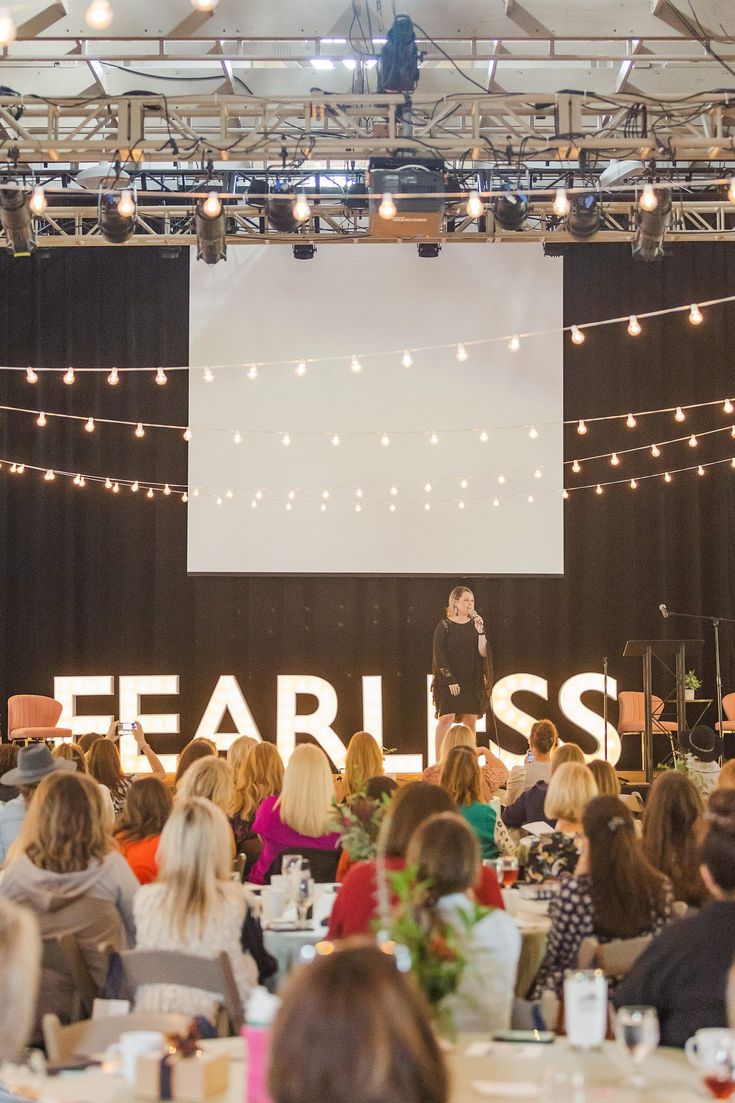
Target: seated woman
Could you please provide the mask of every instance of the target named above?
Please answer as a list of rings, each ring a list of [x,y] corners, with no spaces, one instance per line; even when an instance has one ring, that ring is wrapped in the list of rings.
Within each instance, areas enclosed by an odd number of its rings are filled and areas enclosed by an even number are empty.
[[[312,964],[295,972],[290,979],[273,1028],[268,1091],[274,1103],[346,1103],[449,1103],[449,1077],[425,1004],[415,988],[397,968],[393,958],[374,947],[359,946],[318,958]]]
[[[258,745],[260,741],[250,736],[243,735],[234,740],[226,752],[226,760],[232,771],[235,777],[241,764],[245,761],[252,750]]]
[[[450,926],[458,940],[465,963],[458,990],[443,1001],[457,1030],[488,1033],[509,1028],[521,939],[517,924],[502,910],[494,908],[476,922],[476,899],[472,888],[478,877],[480,867],[480,850],[477,837],[462,819],[452,812],[432,816],[419,827],[410,840],[406,857],[408,866],[416,866],[418,882],[427,886],[419,907],[424,914],[429,929]]]
[[[189,766],[177,789],[176,800],[186,800],[197,795],[210,800],[227,814],[232,801],[233,791],[233,776],[231,768],[225,759],[221,759],[215,756],[206,756]]]
[[[700,873],[698,847],[703,821],[704,805],[698,789],[687,776],[677,770],[666,770],[655,779],[651,787],[643,818],[643,849],[650,863],[671,881],[675,900],[681,900],[693,907],[700,907],[710,896]]]
[[[575,876],[565,879],[548,907],[551,923],[546,952],[531,998],[539,998],[545,988],[561,994],[565,969],[575,967],[582,939],[594,935],[600,942],[658,934],[670,920],[673,899],[670,882],[651,866],[643,853],[631,813],[617,797],[605,796],[592,799],[585,810],[583,819],[584,845]]]
[[[487,748],[477,746],[475,733],[465,724],[454,724],[447,731],[442,742],[440,758],[436,764],[425,769],[423,775],[424,780],[434,784],[440,784],[442,770],[448,754],[455,746],[469,746],[479,758],[484,757],[486,762],[481,768],[482,786],[481,791],[483,800],[490,800],[498,789],[507,783],[508,771],[504,764]]]
[[[450,751],[442,768],[441,784],[459,808],[460,813],[476,835],[480,843],[482,859],[496,858],[500,854],[515,856],[516,848],[500,816],[498,808],[492,803],[485,803],[480,800],[481,778],[477,758],[469,747],[459,746]]]
[[[534,722],[529,735],[529,749],[523,764],[512,768],[507,784],[507,804],[510,805],[520,797],[522,793],[540,781],[549,782],[551,774],[552,754],[558,743],[558,731],[550,719],[542,719]]]
[[[518,829],[528,823],[547,822],[553,827],[555,821],[545,816],[545,802],[550,779],[562,764],[569,762],[585,765],[584,754],[576,744],[568,743],[557,747],[551,757],[551,768],[549,781],[539,780],[523,791],[517,799],[502,810],[503,821],[509,827]]]
[[[120,816],[127,795],[127,791],[135,776],[124,772],[122,768],[119,750],[115,741],[117,737],[117,723],[113,721],[106,737],[95,741],[86,755],[88,772],[97,783],[108,788],[111,796],[115,817]],[[161,777],[165,776],[165,770],[161,762],[146,742],[145,735],[139,722],[134,722],[133,732],[139,751],[145,755],[154,774]]]
[[[263,849],[250,874],[251,881],[256,884],[264,884],[275,857],[290,848],[335,849],[339,843],[339,834],[333,830],[333,808],[334,790],[332,776],[326,755],[318,746],[303,744],[295,748],[284,774],[281,796],[265,797],[255,815],[253,829],[263,841]]]
[[[555,823],[554,830],[535,839],[529,847],[525,863],[525,880],[535,882],[556,880],[565,875],[574,873],[576,867],[583,834],[582,819],[585,810],[591,799],[598,794],[593,776],[586,766],[573,762],[568,762],[560,766],[553,774],[545,800],[544,813],[546,819]]]
[[[237,852],[242,853],[244,845],[258,838],[253,829],[253,823],[257,809],[266,797],[280,795],[283,782],[284,768],[282,760],[274,743],[263,741],[255,746],[249,754],[240,764],[235,772],[233,797],[228,812],[228,817],[233,831]]]
[[[374,737],[364,730],[354,734],[349,741],[343,775],[335,784],[336,802],[341,803],[364,791],[367,782],[372,778],[383,774],[383,753]]]
[[[28,1041],[33,1020],[40,973],[41,942],[37,926],[30,912],[6,900],[0,900],[0,1062],[21,1060],[24,1049]],[[0,1087],[0,1100],[15,1098],[7,1095]]]
[[[698,852],[702,877],[711,897],[698,912],[673,923],[646,950],[616,989],[612,999],[616,1005],[642,1004],[654,1006],[658,1012],[662,1045],[683,1047],[687,1039],[701,1028],[728,1028],[725,993],[728,973],[735,957],[735,790],[715,790],[710,796],[705,817],[706,831]]]
[[[217,757],[217,748],[212,740],[200,737],[192,739],[179,754],[174,784],[174,788],[176,792],[186,772],[194,763],[202,758],[210,756]]]
[[[172,797],[169,789],[158,776],[137,778],[131,785],[114,838],[117,845],[140,883],[146,885],[157,878],[157,854],[161,833],[172,809]]]
[[[430,783],[412,782],[403,787],[395,796],[383,821],[378,851],[382,856],[382,868],[385,875],[405,869],[407,846],[416,829],[434,813],[458,812],[457,805],[443,788]],[[337,894],[331,914],[328,939],[343,939],[355,935],[374,935],[374,922],[378,915],[378,860],[357,862],[349,871]],[[481,866],[477,883],[474,889],[477,901],[482,905],[503,908],[502,897],[494,871],[488,867]],[[386,881],[387,906],[396,901]]]
[[[233,883],[230,877],[230,851],[231,833],[225,814],[214,804],[201,796],[185,800],[178,799],[162,833],[158,852],[159,872],[157,881],[141,888],[135,900],[136,948],[140,950],[177,950],[204,958],[216,957],[223,951],[228,954],[243,1007],[257,979],[256,965],[251,955],[243,950],[244,926],[249,899],[242,885]],[[201,1014],[212,1019],[218,996],[180,985],[143,985],[137,992],[136,1011],[180,1012],[194,1016]]]

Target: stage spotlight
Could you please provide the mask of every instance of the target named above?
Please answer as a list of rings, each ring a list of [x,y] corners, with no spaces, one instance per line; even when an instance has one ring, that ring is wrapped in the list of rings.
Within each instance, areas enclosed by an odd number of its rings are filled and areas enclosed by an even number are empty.
[[[438,243],[420,243],[417,248],[419,257],[424,258],[434,258],[438,256],[442,246]]]
[[[364,180],[359,180],[349,186],[344,202],[345,208],[350,211],[357,213],[366,211],[368,204],[368,189]]]
[[[14,184],[0,189],[0,218],[7,242],[7,249],[14,256],[28,256],[36,249],[36,243],[32,225],[32,215],[25,195],[21,189]]]
[[[247,198],[248,204],[258,208],[263,208],[266,203],[266,199],[268,192],[268,187],[267,178],[260,176],[252,176],[247,193]]]
[[[195,211],[195,222],[197,241],[197,258],[202,260],[209,265],[215,265],[218,261],[226,259],[227,249],[225,238],[226,232],[225,214],[220,203],[219,210],[216,214],[208,214],[206,209],[210,199],[200,199],[197,203]]]
[[[657,204],[653,210],[636,209],[636,231],[634,240],[632,244],[632,254],[646,261],[652,261],[664,255],[663,240],[670,225],[672,214],[671,194],[669,189],[656,189],[655,194]]]
[[[593,236],[599,230],[601,215],[598,201],[596,196],[591,194],[573,196],[570,212],[567,217],[567,228],[573,237],[580,240],[585,240]]]
[[[265,210],[269,223],[274,230],[281,233],[291,233],[295,231],[297,223],[293,213],[293,203],[291,198],[270,195],[266,201]]]
[[[135,215],[127,216],[120,213],[119,209],[119,196],[115,193],[104,193],[100,196],[99,207],[99,223],[103,236],[112,244],[124,244],[132,234],[135,226]]]
[[[301,243],[293,246],[293,253],[294,259],[301,260],[312,260],[317,250],[316,246],[310,243]]]
[[[381,50],[378,62],[378,93],[412,93],[419,82],[419,55],[412,20],[408,15],[397,15],[387,34],[386,41]]]
[[[492,202],[492,209],[496,221],[504,230],[520,230],[525,222],[529,208],[528,197],[523,193],[513,194],[509,192],[507,194],[495,197]]]

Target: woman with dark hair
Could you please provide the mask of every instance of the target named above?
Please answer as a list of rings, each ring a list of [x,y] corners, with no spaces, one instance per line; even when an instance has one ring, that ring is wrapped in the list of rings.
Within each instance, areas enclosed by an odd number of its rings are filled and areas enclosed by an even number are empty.
[[[174,788],[178,788],[182,778],[189,767],[201,758],[217,754],[216,746],[211,740],[204,738],[194,738],[183,749],[179,755],[175,777]]]
[[[155,881],[158,872],[157,853],[162,830],[171,812],[173,802],[170,791],[164,782],[156,776],[137,778],[130,787],[114,839],[141,885]]]
[[[385,873],[405,869],[408,844],[415,830],[430,816],[437,813],[458,811],[456,804],[442,788],[419,780],[404,786],[394,798],[382,824],[378,852],[383,858]],[[335,900],[330,919],[328,939],[341,939],[356,935],[368,935],[373,933],[373,922],[378,913],[377,890],[377,861],[358,862],[348,872]],[[474,891],[478,902],[486,906],[504,907],[495,874],[490,868],[481,866],[479,879]]]
[[[498,812],[498,808],[492,803],[487,803],[481,799],[481,775],[476,756],[469,747],[459,746],[449,752],[442,770],[441,784],[458,806],[460,813],[479,840],[482,859],[496,858],[500,854],[515,856],[516,848]]]
[[[122,811],[129,787],[136,775],[125,773],[122,768],[120,753],[116,742],[118,729],[117,722],[113,720],[106,738],[95,741],[87,754],[87,766],[90,776],[101,785],[106,786],[110,791],[115,818],[119,817]],[[161,762],[147,743],[142,727],[138,721],[132,724],[132,732],[140,753],[145,755],[153,773],[161,777],[165,776],[165,770]]]
[[[659,1014],[662,1045],[682,1047],[690,1036],[702,1028],[727,1028],[726,991],[727,976],[735,956],[735,790],[716,790],[710,795],[705,817],[705,833],[698,851],[701,875],[711,897],[698,912],[676,922],[651,944],[616,989],[613,998],[615,1005],[634,1004],[654,1006]]]
[[[581,855],[574,876],[562,881],[558,893],[548,906],[551,923],[546,952],[531,998],[538,998],[546,988],[561,994],[565,969],[575,966],[581,942],[585,937],[594,936],[601,942],[659,933],[670,920],[673,897],[670,882],[651,866],[643,853],[631,813],[617,797],[594,797],[586,807],[582,821],[584,832]]]
[[[698,843],[701,832],[704,807],[699,791],[687,776],[675,770],[667,770],[656,778],[651,787],[643,818],[643,849],[650,863],[671,880],[675,899],[699,908],[710,896],[699,871]]]
[[[275,1023],[270,1046],[271,1059],[267,1090],[275,1103],[301,1103],[318,1100],[325,1103],[447,1103],[450,1081],[426,1006],[413,985],[398,971],[394,958],[373,947],[360,946],[317,958],[312,965],[294,972],[289,982]]]
[[[483,716],[489,704],[492,681],[490,657],[483,620],[475,611],[473,592],[466,587],[457,585],[450,593],[445,615],[439,623],[434,633],[432,694],[438,723],[436,729],[436,756],[440,755],[444,736],[454,722],[465,723],[474,733],[478,717]]]

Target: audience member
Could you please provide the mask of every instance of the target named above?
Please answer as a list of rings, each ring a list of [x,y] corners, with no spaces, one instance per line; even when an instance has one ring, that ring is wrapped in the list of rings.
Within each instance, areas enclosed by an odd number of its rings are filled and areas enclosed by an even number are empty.
[[[251,881],[259,885],[268,879],[271,866],[276,856],[290,848],[333,849],[339,845],[339,834],[333,830],[332,807],[334,792],[332,776],[326,755],[316,745],[303,744],[295,748],[284,774],[281,796],[266,797],[258,808],[252,827],[263,841],[263,849],[250,874]]]
[[[19,795],[0,806],[0,864],[5,862],[10,848],[21,832],[32,799],[41,781],[51,773],[61,771],[74,771],[74,764],[65,760],[54,759],[47,746],[39,742],[20,748],[18,755],[18,765],[1,776],[0,781],[3,785],[14,787]]]
[[[508,771],[504,764],[487,747],[477,747],[475,732],[464,724],[454,724],[447,731],[442,742],[440,758],[436,764],[424,770],[423,777],[425,781],[435,784],[440,784],[442,769],[447,756],[455,746],[469,746],[479,758],[485,757],[485,764],[481,766],[482,784],[482,799],[487,801],[491,799],[499,788],[506,784],[508,777]]]
[[[558,731],[551,720],[541,719],[533,724],[529,737],[529,752],[525,757],[523,765],[513,766],[507,784],[507,804],[510,805],[520,797],[522,793],[540,781],[548,782],[551,775],[551,756],[558,743]]]
[[[716,789],[735,789],[735,757],[725,762],[721,768],[718,777]]]
[[[575,966],[581,942],[585,937],[594,936],[601,942],[659,933],[670,920],[673,899],[670,882],[647,861],[636,833],[633,816],[617,797],[603,796],[591,799],[584,813],[583,824],[585,834],[581,857],[575,875],[563,881],[549,907],[551,923],[545,956],[532,993],[532,998],[539,998],[545,988],[561,994],[565,969]],[[580,767],[568,766],[564,769],[576,769]]]
[[[12,742],[8,743],[0,743],[0,777],[9,772],[17,766],[18,754],[18,746],[17,742]],[[3,804],[18,797],[18,789],[14,786],[0,783],[0,803]]]
[[[274,1103],[418,1103],[449,1103],[449,1083],[447,1070],[424,1003],[414,985],[397,969],[394,959],[376,948],[360,946],[315,959],[314,963],[292,974],[275,1022],[270,1047],[271,1058],[268,1088]]]
[[[153,775],[136,779],[130,786],[114,838],[117,845],[141,885],[147,884],[156,879],[158,869],[157,854],[161,833],[172,809],[172,797],[169,789],[159,777]]]
[[[588,765],[597,786],[598,795],[603,796],[610,796],[621,797],[621,788],[620,783],[614,768],[609,762],[603,759],[596,759],[591,761]]]
[[[351,797],[363,792],[366,784],[370,778],[383,774],[383,753],[374,737],[367,732],[361,730],[352,736],[348,745],[344,770],[342,776],[335,784],[336,802],[342,803]]]
[[[258,838],[253,829],[253,823],[257,809],[266,797],[280,795],[283,782],[284,768],[282,759],[274,743],[264,741],[257,744],[246,758],[242,760],[235,773],[233,797],[228,813],[235,841],[237,853],[242,853],[244,845]]]
[[[206,756],[191,765],[187,770],[177,789],[177,800],[185,800],[197,796],[210,800],[226,814],[229,810],[233,796],[233,778],[232,771],[226,760],[213,756]]]
[[[700,873],[698,847],[701,832],[704,807],[699,790],[685,774],[676,770],[666,770],[655,779],[651,787],[643,818],[643,849],[650,863],[671,881],[675,900],[681,900],[693,907],[699,907],[710,897]]]
[[[115,818],[119,817],[122,811],[129,787],[136,775],[123,772],[117,741],[117,722],[113,721],[106,738],[95,741],[87,754],[87,766],[90,776],[99,784],[107,787],[111,796]],[[148,745],[141,725],[137,721],[133,725],[133,734],[139,749],[146,757],[154,775],[165,776],[165,770],[159,759]]]
[[[637,1004],[654,1006],[658,1012],[662,1045],[683,1047],[687,1039],[701,1028],[727,1028],[726,983],[735,953],[735,791],[724,789],[711,793],[705,815],[705,833],[699,849],[701,875],[711,896],[698,912],[675,922],[651,944],[616,989],[613,998],[616,1005]]]
[[[69,742],[58,742],[51,752],[54,758],[64,759],[75,764],[77,773],[88,774],[87,761],[84,752],[79,743]],[[100,786],[107,813],[108,829],[113,830],[115,819],[115,812],[110,790],[105,784]]]
[[[515,855],[516,848],[494,805],[482,802],[480,798],[481,777],[476,755],[467,746],[459,746],[451,749],[444,762],[441,777],[441,784],[459,807],[459,811],[479,840],[482,859],[496,858],[499,854]]]
[[[226,752],[226,760],[231,769],[234,777],[235,776],[241,763],[245,761],[252,750],[259,744],[260,740],[250,736],[243,735],[234,740]]]
[[[547,821],[555,821],[554,830],[535,839],[529,847],[525,865],[525,877],[527,881],[539,882],[558,879],[564,875],[574,873],[579,855],[579,845],[583,837],[582,816],[591,799],[597,795],[595,781],[588,767],[577,762],[566,762],[554,769],[544,804],[544,816]]]
[[[433,784],[421,781],[409,783],[397,792],[383,821],[378,851],[382,856],[382,868],[386,874],[405,869],[407,848],[414,831],[430,816],[437,813],[458,811],[457,805],[443,788]],[[342,939],[357,935],[370,935],[374,933],[373,924],[378,915],[377,860],[356,863],[349,871],[337,894],[330,918],[328,939]],[[482,865],[474,894],[481,905],[503,908],[502,898],[494,870]]]
[[[242,886],[230,880],[230,829],[225,814],[213,802],[201,797],[179,798],[162,832],[158,853],[159,872],[157,882],[142,887],[135,898],[134,911],[137,935],[136,948],[142,950],[175,950],[210,959],[225,951],[228,955],[243,1006],[258,978],[254,959],[242,947],[243,929],[249,900]],[[142,985],[136,996],[136,1011],[180,1012],[191,1015],[201,1014],[213,1019],[218,998],[215,993],[173,985]]]
[[[176,791],[185,773],[193,763],[207,756],[218,756],[216,745],[211,740],[204,738],[195,738],[188,743],[179,754],[175,778],[174,787]]]
[[[720,739],[713,729],[706,725],[697,725],[692,729],[681,734],[681,742],[684,749],[687,772],[705,799],[716,786],[720,770],[718,759],[720,751]]]
[[[101,739],[105,738],[102,733],[94,732],[81,734],[77,742],[83,753],[86,757],[94,743]]]
[[[453,812],[430,816],[412,836],[406,855],[407,865],[416,867],[418,881],[427,885],[421,904],[429,929],[449,925],[458,939],[465,966],[456,992],[442,1001],[457,1030],[490,1033],[509,1028],[521,942],[517,925],[503,910],[494,908],[475,923],[477,908],[472,887],[477,881],[480,868],[480,849],[477,837],[464,821]],[[457,748],[452,753],[468,754],[467,750]]]
[[[502,817],[505,824],[512,828],[520,828],[529,823],[547,822],[553,827],[554,821],[546,818],[544,808],[549,782],[542,779],[523,791],[517,799],[502,810]],[[552,754],[550,778],[561,765],[572,762],[584,765],[584,756],[581,750],[576,744],[568,743],[558,747]]]
[[[31,913],[22,907],[5,900],[0,900],[0,1062],[20,1060],[29,1037],[34,1016],[40,969],[41,944],[38,929]],[[9,1100],[14,1097],[5,1094],[0,1087],[0,1099]]]

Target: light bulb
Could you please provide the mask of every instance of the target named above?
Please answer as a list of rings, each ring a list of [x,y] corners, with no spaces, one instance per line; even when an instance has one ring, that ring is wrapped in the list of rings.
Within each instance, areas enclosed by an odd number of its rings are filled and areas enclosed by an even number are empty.
[[[570,203],[566,191],[564,187],[557,188],[554,200],[552,204],[552,208],[555,214],[560,217],[565,217],[570,212]]]
[[[675,414],[675,420],[680,423],[684,421],[686,416],[683,410],[680,406],[677,406]]]
[[[585,435],[588,431],[588,429],[584,419],[580,419],[577,426],[577,432],[581,435]]]
[[[115,494],[119,493],[119,484],[118,482],[114,482],[112,489],[113,493],[115,493]]]
[[[735,469],[735,458],[734,456],[731,460],[731,468]],[[20,473],[23,469],[23,465],[21,465],[18,469]]]
[[[327,508],[326,502],[322,502],[320,506],[320,510],[323,512],[326,512]]]
[[[357,498],[360,499],[363,497],[363,491],[361,488],[357,488],[355,492]]]
[[[700,464],[697,469],[697,472],[699,476],[703,476],[705,473],[705,468]]]
[[[690,447],[695,448],[698,444],[698,440],[695,434],[692,434],[689,439],[688,443]]]
[[[425,502],[424,505],[424,510],[428,512],[431,508],[431,506],[429,502]]]
[[[0,46],[7,46],[16,39],[17,30],[14,21],[5,8],[0,9]]]
[[[432,484],[428,481],[424,486],[424,491],[429,494],[432,490]]]
[[[85,424],[85,431],[89,433],[94,432],[95,428],[95,423],[92,417],[89,417]]]
[[[119,375],[117,367],[113,367],[107,377],[107,381],[109,385],[114,386],[119,383]]]
[[[105,480],[105,484],[104,484],[106,489],[111,490],[112,488],[112,481],[108,476]]]
[[[725,402],[723,406],[723,412],[727,415],[732,415],[734,408],[732,401],[728,398]]]
[[[585,335],[583,331],[575,325],[571,325],[571,339],[574,344],[578,345],[582,344],[585,340]]]
[[[506,477],[502,473],[497,476],[497,481],[499,485],[504,485],[506,482]]]
[[[55,475],[54,470],[48,469],[43,477],[47,481],[52,481],[55,479]]]
[[[658,205],[658,199],[653,185],[650,181],[643,185],[642,192],[639,201],[639,206],[642,210],[650,212],[656,209]]]
[[[165,385],[167,382],[167,376],[163,368],[159,367],[156,372],[155,379],[155,383],[159,385]]]
[[[378,212],[381,218],[388,220],[393,219],[397,213],[397,209],[391,193],[386,191],[383,196],[382,200],[379,206]]]
[[[263,495],[261,490],[256,490],[255,495],[254,494],[255,499],[259,501],[262,500]]]
[[[131,218],[135,213],[135,203],[133,195],[129,189],[124,189],[121,194],[117,204],[117,211],[120,216],[124,218]]]
[[[611,466],[619,466],[620,462],[619,458],[616,452],[612,452],[610,459]]]
[[[257,509],[258,504],[256,500],[252,498],[250,505],[251,505],[251,509]]]
[[[360,373],[362,371],[362,367],[361,363],[359,359],[355,354],[351,358],[350,367],[352,372],[356,374]]]
[[[735,425],[733,425],[731,429],[731,437],[735,438]]]
[[[498,498],[497,497],[493,499],[492,505],[497,508],[500,504],[500,502]]]
[[[389,508],[390,512],[396,512],[396,507],[395,503],[391,502]]]
[[[354,507],[354,511],[358,513],[362,511],[362,507],[360,503],[361,502],[357,502]]]
[[[192,497],[196,498],[199,497],[200,491],[199,493],[199,488],[195,487],[192,492]]]
[[[530,439],[538,439],[538,432],[535,425],[531,425],[529,429],[529,433],[528,434]]]
[[[666,483],[670,483],[672,480],[672,478],[669,472],[665,472],[664,477],[664,479]]]
[[[465,505],[464,501],[460,500],[458,503],[458,507],[460,510],[464,510],[465,506]]]
[[[537,468],[534,472],[534,476],[537,480],[542,478],[542,472],[540,468]]]
[[[311,217],[311,209],[307,200],[305,191],[301,190],[297,195],[296,199],[292,207],[292,212],[295,219],[299,222],[305,222]]]
[[[637,489],[638,485],[638,484],[635,478],[632,478],[629,485],[631,489]]]
[[[436,432],[432,430],[429,440],[432,445],[437,445],[439,442],[439,438]]]
[[[381,445],[386,447],[390,445],[390,438],[386,432],[381,436],[380,441]]]
[[[202,204],[202,213],[207,217],[213,219],[218,217],[222,211],[222,205],[216,190],[211,190]]]
[[[401,362],[402,366],[406,368],[411,367],[413,363],[413,359],[410,351],[408,349],[404,350]]]
[[[735,177],[731,177],[729,183],[727,195],[729,201],[735,204]]]
[[[214,379],[214,374],[210,368],[206,367],[203,371],[203,378],[206,383],[211,383]]]
[[[253,362],[250,366],[247,373],[247,378],[252,381],[258,379],[258,370],[257,366]]]
[[[533,504],[534,500],[533,494],[529,494],[527,498],[527,502],[530,504]]]
[[[81,476],[80,474],[76,474],[73,480],[73,484],[77,486],[79,486],[81,482]]]
[[[514,334],[508,343],[508,349],[513,352],[519,351],[520,346],[520,338],[518,334]]]
[[[598,483],[596,489],[596,493],[597,495],[601,495],[603,494],[603,490],[601,484]]]
[[[637,421],[632,412],[628,414],[626,421],[626,426],[631,429],[636,427]]]
[[[690,306],[689,317],[689,322],[693,325],[700,325],[703,321],[703,316],[697,303]]]
[[[236,430],[232,437],[234,445],[240,445],[242,442],[242,436],[239,430]]]
[[[139,422],[136,426],[134,433],[137,438],[143,438],[145,435],[145,430],[143,424]]]
[[[154,498],[154,492],[152,487],[150,487],[146,493],[146,497],[150,499]],[[220,506],[222,503],[222,498],[217,499],[217,502]]]
[[[206,12],[213,11],[219,0],[191,0],[192,6],[198,11]]]
[[[113,11],[108,0],[93,0],[87,9],[85,15],[85,20],[88,26],[95,30],[103,30],[110,26],[113,20]]]
[[[28,383],[33,384],[38,383],[38,373],[31,367],[26,368],[26,379]]]
[[[473,219],[481,217],[484,212],[484,205],[477,190],[471,190],[466,205],[466,210],[468,217]]]
[[[295,374],[300,377],[302,377],[306,374],[307,368],[305,360],[300,360],[296,366],[295,370]]]
[[[569,498],[569,494],[566,488],[564,488],[562,492],[562,497],[565,501]]]
[[[578,460],[574,459],[572,466],[572,471],[575,473],[579,473],[581,470],[581,466]]]
[[[489,438],[487,431],[485,429],[481,429],[479,436],[480,443],[487,443]]]
[[[338,447],[341,442],[340,436],[336,433],[331,436],[331,443],[334,447]]]
[[[295,497],[295,492],[294,490],[290,490],[288,494],[288,500],[294,501]],[[232,493],[228,491],[228,496],[231,497]]]
[[[132,483],[131,487],[131,491],[134,493],[138,493],[139,489],[139,484],[138,480],[136,480]]]
[[[457,347],[456,354],[456,358],[458,362],[465,362],[468,358],[468,354],[464,344],[459,343]]]
[[[468,488],[468,480],[464,477],[460,482],[460,486],[463,490]]]
[[[322,494],[322,497],[325,501],[329,499],[330,495],[328,490],[324,490]]]
[[[72,385],[75,381],[75,375],[73,367],[69,367],[62,377],[64,384],[68,385]]]
[[[627,331],[631,336],[638,336],[641,332],[641,327],[636,315],[631,315],[628,322]]]
[[[164,489],[163,491],[164,495],[169,496],[171,494],[171,490],[169,484],[165,484]],[[232,497],[232,493],[228,491],[228,497]]]
[[[390,489],[390,494],[395,497],[398,493],[398,489],[394,484]]]
[[[654,458],[658,458],[661,455],[659,447],[654,443],[651,448],[651,454]]]
[[[39,427],[45,427],[47,423],[47,419],[45,413],[40,412],[36,422]]]
[[[281,442],[283,446],[290,446],[291,440],[289,433],[285,432],[281,438]]]
[[[48,207],[48,202],[46,198],[45,191],[41,185],[36,185],[33,190],[29,200],[29,207],[32,212],[37,215],[41,215]]]
[[[187,426],[182,434],[183,438],[187,443],[191,441],[192,437],[192,433],[191,428]]]
[[[184,491],[181,497],[182,504],[183,503],[187,503],[189,499],[188,492]]]

